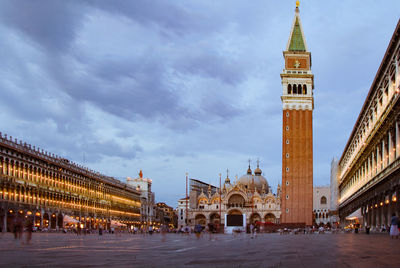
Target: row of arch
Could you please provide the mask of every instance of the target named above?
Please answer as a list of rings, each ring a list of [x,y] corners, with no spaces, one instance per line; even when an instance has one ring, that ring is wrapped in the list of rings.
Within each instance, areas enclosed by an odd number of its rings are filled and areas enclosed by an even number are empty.
[[[207,217],[204,214],[200,213],[197,213],[195,217],[195,224],[199,224],[203,226],[204,226],[209,223],[217,224],[220,223],[220,217],[218,213],[211,213],[207,221]],[[266,222],[278,223],[276,218],[274,214],[270,213],[267,213],[263,219]],[[250,215],[250,223],[254,223],[257,221],[262,221],[262,219],[259,213],[254,213]],[[243,215],[241,214],[243,213],[238,210],[234,209],[229,212],[228,215]]]
[[[30,220],[33,226],[38,228],[59,229],[64,228],[71,223],[65,222],[64,221],[65,214],[60,211],[48,211],[33,209],[20,208],[17,206],[12,206],[6,209],[0,207],[0,231],[6,232],[6,231],[10,232],[14,226],[18,221],[23,225],[26,225],[28,220]],[[90,230],[97,229],[110,229],[111,225],[111,219],[99,216],[81,216],[70,214],[69,218],[76,219],[78,223],[83,225],[83,227]],[[125,220],[119,220],[127,225],[133,225],[137,226],[141,223],[139,221]],[[74,227],[76,227],[76,223],[74,223]]]
[[[128,194],[127,191],[122,191],[116,188],[111,185],[102,183],[76,173],[70,172],[67,170],[50,166],[45,168],[39,167],[19,161],[0,156],[0,174],[7,175],[15,178],[22,179],[49,186],[59,188],[63,190],[69,191],[96,197],[97,198],[109,198],[113,195],[117,195],[123,198],[132,198],[131,194]]]
[[[300,85],[302,84],[295,85],[297,84],[288,84],[287,89],[288,94],[290,95],[292,94],[307,95],[307,86],[306,84]]]
[[[10,184],[9,183],[0,184],[0,200],[3,200],[17,203],[48,207],[53,207],[79,211],[83,210],[99,214],[109,214],[122,215],[126,212],[140,214],[140,208],[125,207],[121,207],[117,205],[112,206],[108,203],[100,203],[100,201],[93,199],[84,199],[74,196],[62,193],[58,193],[41,190],[34,187]]]
[[[321,213],[315,213],[315,219],[321,219],[319,218],[325,219],[329,218],[329,214],[324,212],[323,213],[319,212]]]

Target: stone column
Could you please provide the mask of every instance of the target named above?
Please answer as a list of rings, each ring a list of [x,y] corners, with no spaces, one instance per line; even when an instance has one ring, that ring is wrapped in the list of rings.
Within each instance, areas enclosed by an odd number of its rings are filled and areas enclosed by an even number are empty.
[[[3,224],[3,228],[2,232],[5,233],[7,232],[7,221],[8,209],[4,209],[4,213]]]
[[[392,204],[391,195],[393,194],[390,194],[389,197],[389,203],[387,205],[387,218],[388,220],[387,225],[388,223],[390,227],[390,223],[392,211]]]
[[[377,210],[374,205],[376,203],[374,202],[372,203],[371,216],[371,227],[376,227],[377,217],[377,215],[376,210]]]
[[[393,90],[393,86],[391,78],[390,72],[389,70],[387,75],[388,83],[388,101],[389,103],[392,97],[394,92]]]
[[[386,137],[385,136],[382,140],[382,169],[384,169],[387,165],[387,155],[386,144],[386,140],[385,142]]]
[[[372,158],[371,156],[368,156],[368,180],[370,180],[372,176],[372,172],[371,168],[372,168],[371,164]]]
[[[43,216],[44,212],[42,208],[40,218],[40,227],[43,228],[44,227],[43,224]]]
[[[380,203],[379,205],[381,210],[381,226],[379,227],[382,227],[382,225],[386,225],[386,219],[385,210],[384,203],[383,206],[380,206]]]
[[[367,224],[370,228],[372,224],[371,220],[372,218],[372,213],[371,204],[370,202],[368,205],[368,222]]]
[[[389,158],[388,161],[390,165],[393,162],[394,158],[393,144],[392,139],[392,133],[390,129],[388,132],[388,154]]]
[[[376,167],[375,162],[375,155],[373,151],[371,154],[371,178],[376,174],[376,170],[373,169]]]
[[[395,124],[395,154],[396,152],[395,156],[396,160],[399,156],[400,158],[400,139],[399,126],[399,122],[396,121]]]
[[[376,208],[377,212],[377,219],[378,217],[377,224],[377,228],[379,231],[382,223],[382,217],[383,213],[382,212],[382,208],[379,203],[379,200],[377,204],[379,206]]]
[[[380,147],[378,144],[376,154],[376,174],[378,174],[380,172],[381,168],[381,156],[379,148]]]
[[[367,224],[367,219],[366,206],[364,206],[361,208],[363,219],[363,226],[361,227],[365,227]]]

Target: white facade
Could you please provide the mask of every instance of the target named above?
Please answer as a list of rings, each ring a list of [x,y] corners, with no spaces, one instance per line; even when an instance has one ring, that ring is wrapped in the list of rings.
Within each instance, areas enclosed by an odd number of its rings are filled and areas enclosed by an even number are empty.
[[[151,191],[152,180],[148,178],[143,178],[143,174],[141,170],[138,178],[133,178],[127,177],[126,182],[128,185],[140,190],[141,194],[140,196],[141,200],[141,211],[140,211],[142,223],[150,224],[155,221],[155,195]]]
[[[330,208],[331,190],[329,186],[315,186],[313,189],[313,209],[316,223],[319,224],[321,223],[326,224],[331,221],[330,220]]]
[[[178,205],[176,211],[176,212],[178,219],[178,228],[181,228],[181,226],[186,226],[185,220],[186,218],[186,209],[188,206],[188,199],[184,198],[182,198],[178,200]]]
[[[339,200],[339,185],[338,181],[337,176],[338,161],[334,158],[331,163],[331,167],[330,188],[331,197],[330,202],[330,211],[331,209],[330,217],[331,223],[335,223],[340,221],[338,210],[339,208],[338,202]]]

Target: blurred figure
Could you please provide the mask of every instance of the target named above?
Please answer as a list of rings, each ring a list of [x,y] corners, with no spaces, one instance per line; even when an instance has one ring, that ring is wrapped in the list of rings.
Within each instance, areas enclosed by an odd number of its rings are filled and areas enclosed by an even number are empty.
[[[202,226],[200,224],[196,224],[194,230],[196,236],[199,240],[202,230]]]
[[[163,224],[161,227],[161,233],[162,237],[161,241],[163,242],[167,241],[166,240],[167,226]]]
[[[78,221],[77,226],[77,235],[81,235],[81,225]]]
[[[15,215],[13,221],[13,228],[14,238],[17,239],[21,239],[23,230],[23,226],[22,219],[19,215]]]
[[[391,221],[390,236],[392,240],[395,236],[395,238],[398,239],[399,233],[398,225],[399,223],[399,219],[395,212],[394,214],[393,212],[392,216]]]
[[[33,221],[31,217],[27,217],[25,222],[26,232],[26,243],[29,244],[30,244],[30,243],[32,236],[33,225]]]

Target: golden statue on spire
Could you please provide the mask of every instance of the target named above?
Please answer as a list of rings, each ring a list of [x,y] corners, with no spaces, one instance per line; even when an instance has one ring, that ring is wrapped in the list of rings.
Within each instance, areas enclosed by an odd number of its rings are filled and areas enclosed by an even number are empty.
[[[298,8],[300,4],[300,1],[296,1],[296,8]]]

